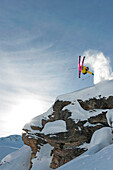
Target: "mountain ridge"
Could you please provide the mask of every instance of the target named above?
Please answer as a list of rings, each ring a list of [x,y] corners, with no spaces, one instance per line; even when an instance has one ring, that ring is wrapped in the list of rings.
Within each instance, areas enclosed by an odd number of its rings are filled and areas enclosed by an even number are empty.
[[[5,137],[1,137],[0,140],[0,161],[7,155],[15,151],[16,151],[24,145],[23,141],[22,140],[22,136],[20,135],[12,135]]]

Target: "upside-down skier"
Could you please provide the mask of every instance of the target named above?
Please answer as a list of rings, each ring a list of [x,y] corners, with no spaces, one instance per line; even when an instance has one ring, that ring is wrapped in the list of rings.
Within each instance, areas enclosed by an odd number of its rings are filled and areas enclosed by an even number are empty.
[[[92,75],[95,75],[93,73],[89,71],[89,67],[84,66],[83,63],[84,65],[85,55],[83,58],[81,66],[80,64],[81,60],[81,56],[79,56],[79,79],[82,71],[82,74],[87,74],[88,73]]]

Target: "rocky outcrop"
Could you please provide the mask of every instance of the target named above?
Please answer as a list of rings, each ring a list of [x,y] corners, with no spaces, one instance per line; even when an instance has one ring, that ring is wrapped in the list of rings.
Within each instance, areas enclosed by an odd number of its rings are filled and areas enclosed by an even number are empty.
[[[89,119],[84,121],[80,121],[77,123],[76,123],[70,118],[69,117],[71,113],[66,110],[65,110],[58,112],[56,110],[56,114],[60,114],[60,118],[61,118],[66,121],[66,124],[68,132],[56,134],[52,137],[51,135],[45,136],[45,137],[49,144],[53,146],[54,147],[53,154],[53,158],[50,167],[54,169],[62,165],[76,157],[80,155],[86,151],[86,149],[80,149],[79,146],[86,142],[89,143],[94,132],[99,129],[105,126],[109,126],[106,119],[106,115],[107,111],[100,113],[99,115],[90,117]],[[89,123],[93,126],[88,126],[87,123]],[[65,120],[65,117],[62,115],[67,115]]]
[[[34,135],[28,133],[24,133],[22,134],[22,138],[24,142],[24,144],[25,144],[31,147],[32,151],[32,158],[35,158],[36,157],[36,153],[40,150],[40,146],[42,146],[47,143],[47,142],[44,137],[44,135],[39,133]]]
[[[76,122],[71,118],[72,112],[67,109],[65,109],[65,107],[71,104],[73,105],[74,104],[70,101],[65,101],[57,100],[53,106],[53,112],[48,117],[48,119],[42,119],[42,127],[39,127],[31,126],[31,129],[36,130],[36,134],[35,131],[32,135],[32,132],[28,130],[24,129],[26,133],[23,133],[23,140],[25,144],[30,146],[32,150],[32,157],[35,157],[37,152],[40,150],[40,146],[42,146],[48,143],[55,148],[51,151],[52,160],[50,166],[53,170],[57,168],[76,157],[80,155],[86,151],[85,147],[81,149],[79,146],[84,144],[85,142],[89,143],[94,132],[99,129],[106,126],[109,126],[107,122],[106,115],[107,111],[104,109],[112,109],[113,107],[113,96],[111,96],[107,98],[107,99],[103,97],[102,99],[101,97],[98,99],[94,98],[84,101],[80,100],[82,99],[77,99],[82,108],[90,112],[90,116],[88,119],[84,120],[80,120]],[[67,131],[65,132],[55,133],[54,135],[50,134],[44,135],[46,134],[41,133],[42,130],[48,122],[53,122],[57,120],[64,120],[66,124],[66,127]],[[101,109],[99,114],[98,114],[94,116],[92,113],[96,112],[95,108],[96,109]],[[41,132],[37,133],[37,131],[38,130]]]
[[[92,98],[88,100],[84,101],[83,101],[80,99],[78,99],[78,101],[83,109],[87,110],[100,109],[113,109],[113,96],[109,96],[108,98],[104,97],[101,98],[101,95],[99,95],[99,99],[95,98]]]

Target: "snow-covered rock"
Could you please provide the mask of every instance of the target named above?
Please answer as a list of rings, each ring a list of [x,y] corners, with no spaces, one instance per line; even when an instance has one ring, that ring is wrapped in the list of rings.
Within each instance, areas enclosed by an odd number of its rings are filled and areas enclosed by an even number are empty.
[[[71,93],[58,96],[55,102],[51,108],[45,113],[33,119],[29,123],[25,125],[23,129],[26,133],[23,133],[23,139],[25,144],[30,146],[32,150],[32,158],[37,157],[35,160],[35,165],[38,157],[38,154],[43,147],[48,144],[54,148],[51,151],[51,159],[50,167],[54,169],[59,167],[82,154],[89,153],[88,151],[94,153],[107,146],[112,143],[112,122],[113,118],[112,114],[113,110],[113,80],[109,81],[104,81],[96,85],[89,88],[78,91]]]
[[[53,122],[50,122],[46,123],[42,131],[40,132],[43,133],[46,135],[49,134],[54,134],[62,132],[66,132],[67,130],[66,129],[66,125],[65,121],[61,120],[57,120]]]

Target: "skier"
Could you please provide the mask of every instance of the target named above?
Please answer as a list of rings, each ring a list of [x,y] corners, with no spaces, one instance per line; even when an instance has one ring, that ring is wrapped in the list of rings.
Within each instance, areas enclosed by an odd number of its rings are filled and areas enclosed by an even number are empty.
[[[89,71],[89,67],[87,67],[83,66],[82,71],[81,71],[83,75],[84,73],[84,75],[88,73],[92,75],[95,75],[93,73]]]
[[[81,76],[81,71],[83,75],[84,73],[84,75],[88,73],[92,75],[95,75],[93,73],[89,71],[89,67],[84,66],[83,63],[84,65],[85,56],[83,57],[82,64],[80,64],[81,60],[81,56],[79,56],[79,79]]]

